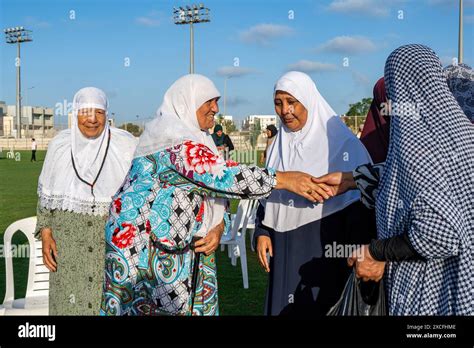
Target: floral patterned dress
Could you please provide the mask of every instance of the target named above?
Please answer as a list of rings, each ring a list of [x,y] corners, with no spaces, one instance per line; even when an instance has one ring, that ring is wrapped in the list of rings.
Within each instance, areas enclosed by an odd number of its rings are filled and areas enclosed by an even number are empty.
[[[194,263],[194,253],[190,248],[191,240],[201,226],[206,213],[204,206],[204,197],[250,199],[267,198],[276,184],[275,171],[228,162],[217,156],[205,145],[189,141],[180,144],[147,156],[136,158],[122,186],[114,198],[106,228],[106,248],[105,275],[101,305],[101,315],[218,315],[216,264],[214,254],[207,256],[201,253],[194,302],[192,306],[192,271]],[[229,230],[230,220],[225,213],[225,232]]]

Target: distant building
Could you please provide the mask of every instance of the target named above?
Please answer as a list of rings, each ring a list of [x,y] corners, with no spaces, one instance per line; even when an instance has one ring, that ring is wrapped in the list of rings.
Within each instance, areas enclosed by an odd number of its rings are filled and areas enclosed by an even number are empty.
[[[54,118],[53,109],[41,106],[22,106],[21,121],[21,133],[22,137],[29,137],[29,138],[43,135],[48,136],[54,128]],[[0,102],[0,116],[2,119],[0,123],[2,128],[0,136],[9,137],[15,136],[17,131],[16,116],[16,105],[7,105],[3,102]]]
[[[9,116],[4,116],[2,117],[1,118],[0,127],[2,128],[0,131],[0,136],[5,137],[13,137],[15,136],[14,127],[14,121],[13,117]]]
[[[72,126],[72,117],[73,113],[71,112],[69,112],[67,116],[68,116],[68,128],[69,130]]]
[[[9,137],[13,136],[13,117],[7,115],[7,106],[5,102],[4,101],[0,101],[0,136],[3,137]]]
[[[4,101],[0,101],[0,117],[2,117],[6,114],[7,108],[6,103]]]
[[[250,127],[252,127],[259,121],[261,130],[262,129],[263,131],[267,126],[272,125],[278,125],[279,120],[278,116],[274,115],[250,115],[244,120],[244,124],[246,124]]]
[[[223,115],[223,120],[225,121],[229,121],[233,122],[233,116],[231,115]]]

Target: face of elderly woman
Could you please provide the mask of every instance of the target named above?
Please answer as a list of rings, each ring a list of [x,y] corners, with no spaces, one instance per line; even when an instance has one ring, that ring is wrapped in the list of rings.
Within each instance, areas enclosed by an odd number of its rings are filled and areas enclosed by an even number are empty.
[[[84,136],[88,138],[96,138],[100,136],[105,127],[106,117],[105,111],[101,109],[89,108],[91,109],[78,109],[78,125],[79,129]]]
[[[196,113],[197,118],[200,128],[203,130],[209,129],[213,127],[215,122],[214,119],[215,114],[219,111],[218,103],[217,103],[219,98],[216,98],[209,100],[200,106]]]
[[[276,112],[279,116],[282,122],[290,131],[295,132],[301,130],[307,122],[308,114],[306,108],[295,98],[290,94],[286,92],[282,91],[277,91],[275,95],[274,102]]]

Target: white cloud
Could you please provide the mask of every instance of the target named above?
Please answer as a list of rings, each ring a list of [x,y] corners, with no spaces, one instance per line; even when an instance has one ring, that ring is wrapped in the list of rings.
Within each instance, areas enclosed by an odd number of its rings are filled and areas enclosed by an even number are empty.
[[[160,25],[160,20],[154,19],[147,17],[139,17],[135,19],[138,24],[150,27],[155,27]]]
[[[251,103],[248,99],[242,97],[236,96],[227,96],[226,99],[226,106],[229,107],[229,106],[233,107],[241,105],[243,105]],[[220,102],[222,106],[223,104],[223,100],[222,98]]]
[[[116,88],[117,89],[110,90],[106,90],[105,93],[108,99],[112,99],[116,97],[117,97],[118,93],[118,89]]]
[[[301,71],[307,73],[325,72],[337,70],[337,66],[333,64],[323,63],[315,61],[303,60],[298,61],[298,62],[288,65],[287,70],[292,70]]]
[[[151,11],[148,15],[144,16],[137,17],[135,20],[137,24],[149,27],[156,27],[160,25],[162,21],[162,16],[160,12],[156,11]]]
[[[51,27],[51,24],[49,22],[41,20],[35,17],[29,16],[25,18],[25,22],[26,26],[34,28],[46,28]]]
[[[239,77],[255,73],[258,72],[255,70],[250,68],[231,66],[225,66],[217,69],[217,75],[231,78],[229,77]]]
[[[345,54],[355,54],[374,51],[376,49],[376,45],[369,39],[365,37],[361,36],[338,36],[328,41],[317,48],[317,51],[321,51],[334,53]]]
[[[352,77],[354,81],[357,85],[366,85],[364,86],[370,85],[371,82],[369,78],[364,74],[356,71],[352,71]]]
[[[260,24],[252,27],[240,33],[240,41],[247,43],[252,43],[265,46],[270,44],[271,41],[277,38],[282,37],[287,37],[293,34],[294,30],[290,27],[282,25],[268,24]]]
[[[457,61],[457,56],[441,56],[439,58],[443,66],[447,66],[453,64]]]
[[[370,16],[375,17],[383,17],[388,16],[393,5],[399,4],[404,2],[407,0],[383,0],[385,1],[377,0],[333,0],[330,4],[328,8],[329,10],[334,12],[356,14],[361,14]]]

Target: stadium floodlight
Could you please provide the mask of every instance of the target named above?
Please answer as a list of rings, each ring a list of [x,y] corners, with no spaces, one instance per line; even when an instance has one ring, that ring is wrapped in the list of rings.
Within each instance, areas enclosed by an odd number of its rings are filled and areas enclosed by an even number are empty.
[[[16,138],[21,138],[21,58],[20,51],[21,43],[28,42],[32,41],[31,32],[30,30],[26,30],[23,26],[17,27],[12,27],[4,29],[5,36],[7,44],[17,44],[17,56],[15,64],[17,68],[16,89],[16,111],[17,127]]]
[[[209,9],[204,6],[201,2],[199,5],[195,5],[190,6],[188,5],[184,8],[180,6],[179,9],[173,8],[173,14],[174,24],[181,25],[190,24],[190,64],[189,73],[192,74],[194,73],[194,29],[193,25],[196,23],[210,22],[210,16]]]

